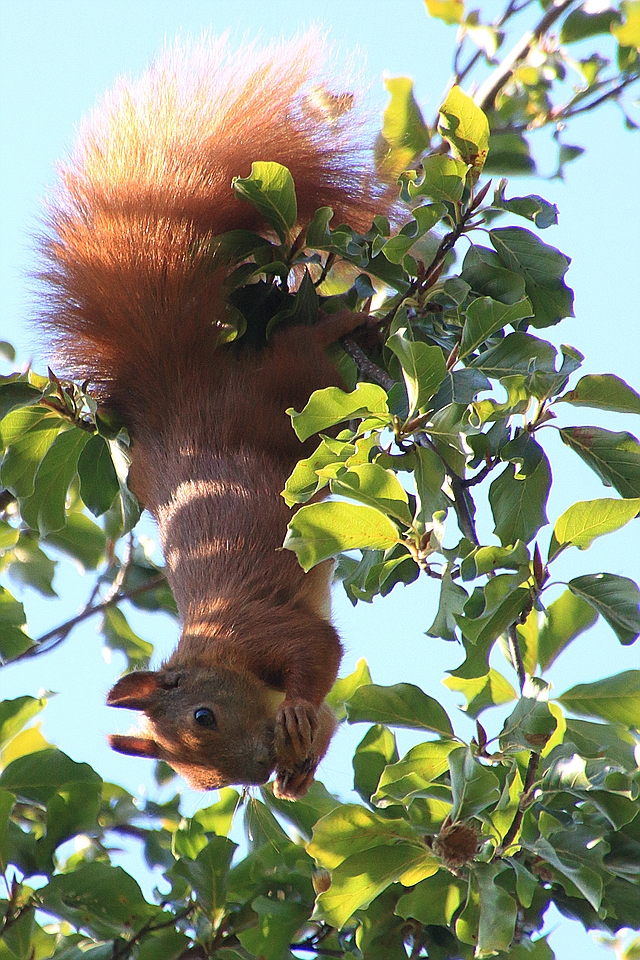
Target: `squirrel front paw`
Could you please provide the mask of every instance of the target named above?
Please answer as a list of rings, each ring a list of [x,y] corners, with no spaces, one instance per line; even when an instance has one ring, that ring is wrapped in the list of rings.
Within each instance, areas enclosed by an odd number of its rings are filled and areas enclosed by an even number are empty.
[[[317,711],[314,705],[304,700],[284,701],[280,707],[276,718],[274,742],[276,762],[276,780],[273,793],[279,798],[293,800],[305,795],[313,780],[313,776],[318,760],[312,748],[318,725]]]

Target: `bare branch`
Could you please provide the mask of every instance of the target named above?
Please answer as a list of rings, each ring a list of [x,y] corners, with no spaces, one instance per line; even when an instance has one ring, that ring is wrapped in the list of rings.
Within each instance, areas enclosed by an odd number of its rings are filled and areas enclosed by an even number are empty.
[[[520,38],[498,66],[481,86],[474,97],[475,104],[485,111],[492,108],[497,95],[509,80],[518,64],[526,58],[533,42],[545,34],[550,28],[564,13],[567,9],[576,4],[578,0],[556,0],[551,5],[537,24]]]

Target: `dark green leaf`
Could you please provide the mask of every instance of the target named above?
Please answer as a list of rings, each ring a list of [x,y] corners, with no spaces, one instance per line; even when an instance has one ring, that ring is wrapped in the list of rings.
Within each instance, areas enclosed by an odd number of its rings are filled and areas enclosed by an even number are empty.
[[[615,632],[620,642],[625,645],[633,643],[640,633],[640,591],[634,581],[617,575],[602,573],[574,578],[567,584],[572,593],[584,600],[603,616]]]
[[[58,790],[66,785],[77,783],[102,783],[99,776],[87,763],[77,763],[60,751],[52,748],[25,755],[14,760],[0,773],[0,786],[31,802],[46,804]]]
[[[492,334],[509,324],[515,325],[521,319],[532,316],[532,307],[530,302],[527,298],[509,305],[500,302],[489,297],[484,297],[473,300],[467,309],[465,322],[460,343],[460,360],[471,353],[487,340]]]
[[[518,908],[515,901],[497,880],[509,870],[508,864],[498,862],[490,863],[476,862],[471,868],[477,884],[480,898],[480,917],[478,929],[477,956],[492,956],[498,951],[505,951],[509,953],[514,936],[515,926],[518,915]]]
[[[177,862],[172,871],[187,880],[192,887],[201,907],[212,921],[218,920],[224,911],[227,879],[232,858],[237,847],[235,843],[224,837],[213,836],[205,848],[201,850],[195,860],[184,859]]]
[[[556,728],[556,721],[549,709],[548,700],[548,685],[538,678],[528,678],[523,689],[521,697],[512,713],[506,718],[500,736],[500,747],[505,752],[518,753],[524,750],[540,753]]]
[[[426,409],[428,402],[438,390],[446,374],[446,363],[441,347],[431,346],[419,341],[412,341],[404,335],[406,331],[402,329],[387,339],[387,345],[399,359],[406,385],[409,403],[408,417],[413,416],[417,411]]]
[[[500,796],[499,778],[485,766],[476,761],[468,747],[460,746],[451,751],[448,757],[451,779],[453,805],[450,815],[451,821],[468,819],[497,802]]]
[[[516,466],[511,465],[490,485],[489,498],[495,523],[494,531],[504,546],[515,543],[518,539],[527,544],[534,538],[541,527],[548,523],[546,506],[551,484],[551,470],[547,457],[543,453],[539,463],[533,471],[522,479],[515,478],[519,471]]]
[[[76,428],[60,432],[56,437],[44,456],[36,473],[33,493],[25,499],[21,499],[21,512],[24,519],[32,529],[38,530],[43,537],[64,527],[66,520],[65,506],[69,487],[77,472],[78,457],[90,436],[84,431]]]
[[[127,666],[129,670],[147,668],[153,652],[153,645],[140,637],[133,631],[121,610],[115,606],[104,609],[102,621],[102,631],[108,648],[114,650],[120,650],[125,656],[127,660]]]
[[[26,633],[26,621],[23,604],[18,601],[4,588],[0,586],[0,660],[7,662],[18,656],[33,645],[33,642]]]
[[[9,379],[8,381],[1,378],[5,381],[0,383],[0,421],[13,410],[34,404],[43,396],[43,391],[32,385],[25,380],[17,379]]]
[[[369,730],[359,744],[353,756],[354,782],[354,788],[364,801],[368,803],[371,797],[376,791],[381,776],[387,764],[395,764],[398,760],[398,755],[395,737],[389,729],[382,725],[375,724]]]
[[[85,570],[94,570],[105,560],[106,538],[102,529],[83,513],[68,513],[66,526],[61,530],[48,535],[45,542],[70,556],[82,565]]]
[[[530,195],[523,197],[515,197],[510,200],[505,199],[506,180],[502,180],[496,190],[492,204],[496,208],[505,210],[534,222],[539,229],[544,229],[558,223],[558,208],[538,195]]]
[[[109,443],[102,437],[96,434],[89,438],[80,454],[78,461],[78,471],[80,478],[80,493],[85,504],[95,516],[100,516],[108,510],[119,491],[119,485],[117,475],[112,461]]]
[[[258,896],[251,903],[252,908],[258,916],[258,923],[246,930],[239,933],[238,938],[251,957],[259,957],[263,960],[282,960],[286,957],[290,957],[289,944],[296,939],[295,935],[297,930],[302,927],[309,916],[310,910],[309,905],[291,900],[277,900],[272,897]]]
[[[627,432],[613,432],[597,427],[585,426],[561,428],[559,432],[563,441],[581,457],[596,473],[606,486],[612,486],[624,497],[632,498],[640,496],[640,444],[636,438]]]
[[[518,227],[494,228],[489,234],[490,239],[504,266],[524,277],[527,295],[533,305],[535,315],[532,322],[535,327],[544,327],[555,324],[563,318],[573,316],[573,293],[566,285],[563,279],[571,261],[558,250],[545,244],[528,230]]]
[[[77,927],[88,930],[99,939],[110,939],[119,935],[129,935],[152,917],[163,915],[161,909],[146,902],[136,881],[121,868],[100,862],[84,863],[70,873],[54,875],[48,885],[38,890],[45,910]]]

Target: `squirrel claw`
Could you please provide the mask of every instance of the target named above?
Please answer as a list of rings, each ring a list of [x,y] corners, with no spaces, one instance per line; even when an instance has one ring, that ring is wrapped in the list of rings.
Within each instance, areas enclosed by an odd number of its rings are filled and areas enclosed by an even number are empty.
[[[275,737],[275,750],[278,768],[283,766],[289,769],[297,767],[308,759],[318,726],[316,708],[309,701],[300,700],[282,703],[276,718]]]
[[[317,763],[316,757],[310,756],[302,763],[293,769],[289,770],[278,767],[276,779],[273,786],[274,795],[277,799],[294,800],[301,798],[306,794],[314,779],[314,774]]]

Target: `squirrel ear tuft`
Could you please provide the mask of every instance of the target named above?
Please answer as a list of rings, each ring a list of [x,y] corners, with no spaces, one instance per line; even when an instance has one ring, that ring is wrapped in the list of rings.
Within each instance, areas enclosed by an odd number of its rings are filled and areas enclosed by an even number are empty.
[[[151,704],[153,699],[164,686],[160,672],[146,671],[137,671],[122,677],[107,694],[107,705],[131,709],[146,710]]]
[[[108,740],[111,747],[118,752],[126,755],[147,757],[154,759],[160,759],[160,751],[159,747],[154,740],[145,737],[126,735],[109,735]]]

